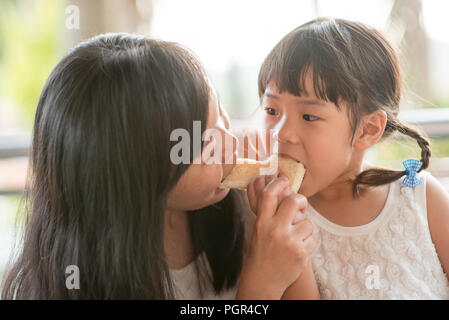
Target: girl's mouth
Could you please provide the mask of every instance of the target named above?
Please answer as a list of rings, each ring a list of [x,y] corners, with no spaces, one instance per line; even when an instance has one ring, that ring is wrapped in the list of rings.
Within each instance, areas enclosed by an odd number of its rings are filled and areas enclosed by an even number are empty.
[[[286,153],[278,153],[277,155],[280,157],[287,158],[297,161],[303,164],[304,166],[305,167],[306,167],[303,162],[296,158]]]

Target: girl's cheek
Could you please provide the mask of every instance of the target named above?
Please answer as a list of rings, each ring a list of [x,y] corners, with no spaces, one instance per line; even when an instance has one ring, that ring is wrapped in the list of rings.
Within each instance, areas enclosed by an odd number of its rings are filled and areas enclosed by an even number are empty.
[[[279,119],[271,116],[265,115],[263,119],[264,128],[267,130],[270,130],[275,129],[275,128],[277,124]]]
[[[272,121],[266,120],[262,123],[264,124],[264,129],[269,130],[271,130],[273,127]]]

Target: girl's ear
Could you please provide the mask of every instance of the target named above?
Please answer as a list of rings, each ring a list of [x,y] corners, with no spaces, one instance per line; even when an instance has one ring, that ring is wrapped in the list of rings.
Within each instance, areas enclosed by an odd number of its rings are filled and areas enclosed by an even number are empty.
[[[381,110],[378,110],[363,117],[358,129],[357,128],[356,135],[354,141],[354,148],[361,150],[365,150],[369,148],[375,144],[380,140],[383,135],[387,121],[387,115],[385,111]]]

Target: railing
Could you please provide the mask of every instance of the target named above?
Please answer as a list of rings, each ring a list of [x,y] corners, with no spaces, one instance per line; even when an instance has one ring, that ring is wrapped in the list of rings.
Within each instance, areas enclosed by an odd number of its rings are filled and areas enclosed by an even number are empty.
[[[449,137],[449,108],[440,108],[436,109],[423,109],[402,111],[399,116],[400,120],[406,123],[418,126],[422,130],[431,138],[440,138]],[[29,152],[30,141],[30,137],[25,135],[18,135],[14,136],[0,136],[0,159],[27,157]],[[20,194],[23,190],[5,189],[0,189],[0,195],[11,195]],[[439,177],[449,191],[449,165],[448,168],[448,176]]]
[[[402,122],[410,124],[419,126],[429,137],[434,138],[449,137],[449,108],[436,108],[434,109],[425,109],[409,110],[403,111],[399,114],[399,118]]]
[[[417,126],[432,139],[445,138],[449,137],[449,108],[436,108],[434,109],[426,109],[408,110],[400,113],[399,118],[402,122]],[[433,167],[438,167],[438,169],[433,171],[432,173],[442,184],[449,193],[449,157],[447,158],[432,158]]]
[[[8,135],[0,136],[0,160],[18,158],[24,157],[28,157],[29,152],[30,140],[30,135],[19,134],[21,135]],[[0,195],[15,195],[19,194],[24,190],[18,189],[11,189],[13,188],[2,189],[0,184]]]
[[[0,134],[0,159],[9,158],[22,157],[26,157],[28,156],[30,141],[30,137],[26,135],[15,135],[1,136]]]

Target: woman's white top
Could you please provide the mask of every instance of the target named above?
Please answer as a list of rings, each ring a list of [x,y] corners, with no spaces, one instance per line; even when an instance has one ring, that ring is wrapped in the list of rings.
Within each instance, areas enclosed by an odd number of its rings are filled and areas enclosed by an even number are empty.
[[[210,300],[220,300],[222,299],[231,300],[235,299],[238,287],[238,280],[234,287],[228,290],[223,291],[217,295],[214,291],[212,283],[206,283],[202,291],[203,295],[201,293],[195,266],[195,260],[182,269],[169,269],[173,281],[175,292],[175,299],[197,300],[201,299]],[[244,252],[247,252],[252,234],[253,227],[255,219],[255,215],[250,211],[246,196],[246,194],[243,194],[243,198],[245,202],[245,207],[243,211],[245,215],[244,220]],[[210,273],[209,264],[204,253],[197,257],[197,259],[204,259],[204,263],[207,267],[207,272]],[[231,260],[229,263],[233,263]]]
[[[402,185],[403,178],[391,183],[385,206],[377,217],[368,224],[354,227],[346,227],[335,224],[325,218],[309,205],[306,212],[315,225],[318,244],[312,256],[312,264],[322,299],[449,299],[449,282],[443,270],[429,231],[426,203],[426,179],[429,173],[423,171],[417,175],[424,182],[413,189]]]
[[[214,291],[212,283],[208,282],[205,284],[207,288],[203,288],[203,296],[201,293],[195,266],[195,260],[182,269],[170,269],[170,274],[174,283],[175,295],[175,299],[184,300],[198,300],[202,299],[209,300],[220,300],[224,299],[229,300],[235,299],[237,291],[237,285],[232,288],[232,289],[224,291],[217,295]],[[205,259],[206,257],[204,253],[196,259]],[[206,265],[208,266],[207,260]],[[210,269],[208,269],[209,273]]]

